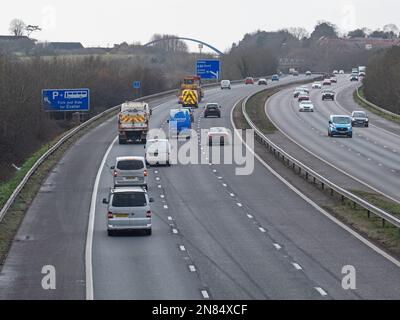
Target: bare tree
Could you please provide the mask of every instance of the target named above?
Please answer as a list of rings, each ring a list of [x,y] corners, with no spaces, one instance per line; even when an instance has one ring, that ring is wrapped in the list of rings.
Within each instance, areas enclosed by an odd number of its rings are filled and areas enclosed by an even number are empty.
[[[308,38],[310,35],[308,31],[304,28],[300,27],[292,27],[288,29],[288,32],[292,34],[293,36],[299,40],[303,40],[304,38]]]
[[[36,25],[29,25],[27,26],[26,26],[25,30],[27,31],[28,35],[28,37],[30,37],[31,33],[43,30],[38,26]]]
[[[9,30],[11,34],[12,34],[15,36],[23,36],[25,32],[26,28],[26,24],[22,20],[18,19],[13,19],[10,24]]]

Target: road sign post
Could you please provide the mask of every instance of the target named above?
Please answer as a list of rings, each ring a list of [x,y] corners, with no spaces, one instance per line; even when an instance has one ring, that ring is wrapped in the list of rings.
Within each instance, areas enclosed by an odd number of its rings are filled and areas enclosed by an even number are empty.
[[[46,112],[88,112],[90,109],[90,89],[43,89],[42,92],[42,103],[43,107]]]
[[[213,79],[218,81],[220,77],[220,61],[218,60],[198,60],[196,64],[196,74],[203,80],[213,80]]]
[[[135,99],[140,97],[141,95],[141,81],[134,81],[133,84],[134,93],[134,97]]]

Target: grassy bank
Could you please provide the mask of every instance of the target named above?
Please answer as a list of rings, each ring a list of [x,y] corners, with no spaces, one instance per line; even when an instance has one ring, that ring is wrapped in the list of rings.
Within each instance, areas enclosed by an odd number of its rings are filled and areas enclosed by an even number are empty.
[[[357,94],[357,89],[353,94],[353,98],[355,102],[372,113],[373,113],[387,120],[400,124],[400,116],[393,116],[385,113],[373,107],[361,100]],[[360,88],[359,91],[360,96],[365,99],[365,97],[364,92],[362,88]]]

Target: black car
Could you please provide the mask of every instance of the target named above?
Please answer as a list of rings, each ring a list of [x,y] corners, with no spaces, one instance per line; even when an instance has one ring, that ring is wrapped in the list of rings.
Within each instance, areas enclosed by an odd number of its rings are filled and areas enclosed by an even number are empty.
[[[325,100],[330,100],[334,101],[335,99],[335,92],[330,90],[324,90],[322,93],[322,98],[323,102]]]
[[[356,126],[369,127],[369,119],[365,111],[355,111],[353,112],[352,113],[352,126]]]
[[[216,117],[221,118],[221,113],[220,106],[216,103],[210,103],[205,106],[204,114],[204,118],[206,118],[210,116],[212,116]]]

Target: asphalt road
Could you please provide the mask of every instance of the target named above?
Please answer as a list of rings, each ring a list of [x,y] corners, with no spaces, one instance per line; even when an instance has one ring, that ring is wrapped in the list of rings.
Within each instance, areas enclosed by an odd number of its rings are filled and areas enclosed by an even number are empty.
[[[397,299],[400,295],[400,269],[332,221],[294,192],[267,170],[260,162],[256,161],[253,174],[246,176],[236,176],[234,164],[174,165],[170,167],[154,167],[150,168],[149,193],[156,200],[153,207],[153,236],[147,237],[139,234],[108,237],[106,233],[106,208],[100,201],[106,196],[111,185],[110,167],[117,156],[128,155],[143,155],[143,145],[123,145],[113,144],[100,177],[95,208],[92,255],[94,299],[265,299]],[[49,177],[29,210],[18,234],[18,239],[26,239],[14,243],[0,277],[0,299],[25,298],[85,299],[85,241],[93,186],[103,156],[116,135],[116,124],[114,119],[93,130],[74,145]],[[231,127],[230,112],[235,102],[261,88],[239,85],[228,91],[213,89],[207,91],[204,103],[217,101],[222,105],[223,115],[221,119],[203,119],[201,115],[202,105],[196,113],[194,129],[198,130],[216,126]],[[150,122],[153,128],[165,127],[169,108],[176,106],[176,99],[167,99],[152,104],[157,107]],[[57,272],[57,290],[47,292],[41,288],[41,267],[48,264],[55,265]],[[341,269],[346,265],[354,266],[357,273],[357,290],[343,290]],[[200,154],[207,160],[213,159],[202,152],[207,150],[206,145],[199,145]],[[280,82],[292,81],[289,77]],[[220,148],[213,147],[213,154]]]
[[[338,137],[331,138],[327,136],[329,114],[349,114],[353,111],[362,109],[352,101],[352,95],[357,85],[350,82],[347,75],[338,77],[338,84],[331,86],[337,93],[337,101],[322,101],[320,90],[311,90],[311,96],[315,109],[315,113],[307,113],[299,112],[297,100],[293,98],[293,89],[287,89],[272,97],[267,106],[267,113],[278,128],[296,142],[320,158],[351,176],[395,200],[400,202],[400,137],[399,133],[400,127],[374,115],[371,116],[371,123],[369,128],[354,128],[353,139]]]

